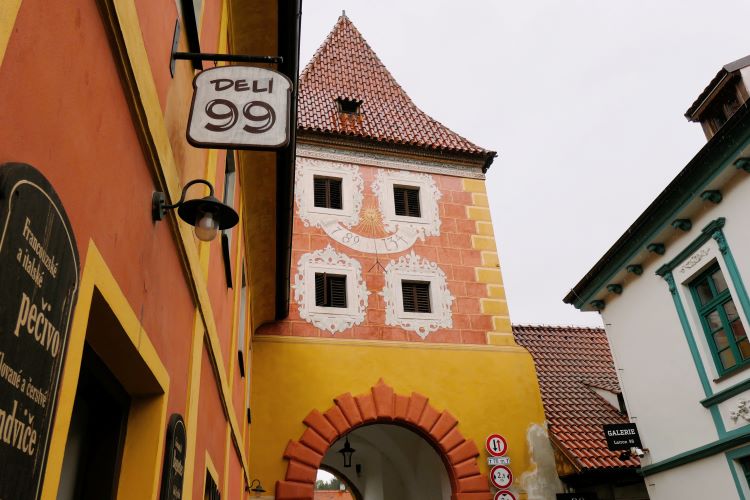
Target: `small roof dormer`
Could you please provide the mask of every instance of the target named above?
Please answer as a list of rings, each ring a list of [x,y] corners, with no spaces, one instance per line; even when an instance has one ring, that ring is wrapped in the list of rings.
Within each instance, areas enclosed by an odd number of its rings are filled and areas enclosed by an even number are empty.
[[[686,118],[690,121],[700,123],[704,131],[706,138],[710,140],[739,107],[747,101],[750,93],[750,55],[723,66],[714,78],[685,113]]]

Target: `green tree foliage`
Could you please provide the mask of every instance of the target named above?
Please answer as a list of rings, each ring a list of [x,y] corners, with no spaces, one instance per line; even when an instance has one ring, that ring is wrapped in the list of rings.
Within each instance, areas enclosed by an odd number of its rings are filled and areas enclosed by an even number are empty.
[[[338,477],[334,477],[329,481],[317,480],[315,484],[315,490],[340,490],[341,481]]]

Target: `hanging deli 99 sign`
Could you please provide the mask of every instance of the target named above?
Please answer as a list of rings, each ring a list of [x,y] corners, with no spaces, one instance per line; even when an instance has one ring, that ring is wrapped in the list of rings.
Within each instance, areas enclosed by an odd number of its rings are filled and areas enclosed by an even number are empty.
[[[289,128],[292,82],[283,74],[263,68],[240,66],[224,66],[206,70],[198,74],[193,81],[194,92],[187,129],[187,141],[194,146],[204,148],[270,149],[280,149],[289,142],[290,132]]]

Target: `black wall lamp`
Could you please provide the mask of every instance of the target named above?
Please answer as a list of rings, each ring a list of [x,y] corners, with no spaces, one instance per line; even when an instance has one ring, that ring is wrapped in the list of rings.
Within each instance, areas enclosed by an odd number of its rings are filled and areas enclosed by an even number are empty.
[[[187,183],[183,188],[180,199],[176,204],[166,205],[166,196],[164,192],[154,192],[152,198],[152,217],[154,221],[161,221],[169,210],[176,209],[180,218],[187,223],[194,226],[195,235],[202,241],[212,241],[216,236],[219,229],[227,229],[236,225],[240,219],[237,212],[214,197],[214,189],[211,183],[202,179],[195,179]],[[209,186],[209,195],[203,198],[185,201],[186,192],[192,185],[201,183]]]
[[[260,479],[253,479],[249,486],[245,489],[249,492],[253,492],[254,493],[256,497],[260,497],[261,494],[266,492],[266,491],[262,486],[259,480]]]
[[[344,467],[347,468],[351,467],[351,462],[353,453],[357,450],[351,448],[350,444],[348,440],[348,435],[346,438],[344,447],[337,452],[341,453],[344,459]]]

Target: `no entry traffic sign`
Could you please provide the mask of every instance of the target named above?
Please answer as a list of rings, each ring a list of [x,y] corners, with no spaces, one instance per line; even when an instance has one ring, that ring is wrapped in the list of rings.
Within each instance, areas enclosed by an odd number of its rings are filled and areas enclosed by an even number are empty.
[[[495,456],[501,456],[505,454],[507,450],[507,442],[501,435],[497,434],[492,434],[487,437],[486,442],[486,449],[490,455]]]
[[[512,484],[513,480],[512,474],[511,470],[507,467],[502,465],[497,466],[493,467],[490,473],[490,479],[493,485],[498,488],[502,489],[507,488]]]
[[[502,490],[497,492],[494,497],[494,500],[516,500],[516,498],[510,491],[506,490]]]

